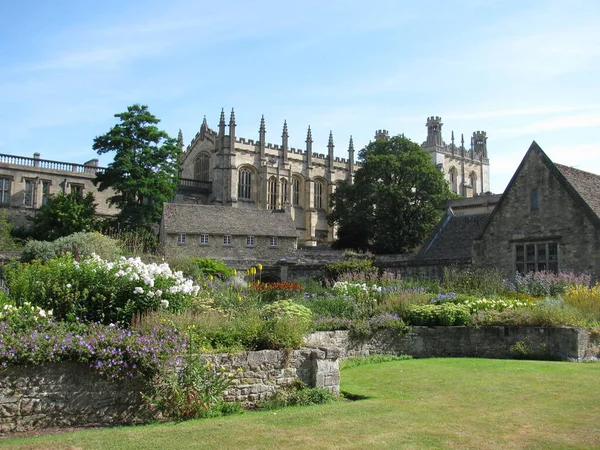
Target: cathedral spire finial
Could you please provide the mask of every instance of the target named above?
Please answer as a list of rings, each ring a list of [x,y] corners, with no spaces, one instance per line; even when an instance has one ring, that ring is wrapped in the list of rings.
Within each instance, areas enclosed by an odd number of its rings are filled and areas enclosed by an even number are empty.
[[[182,131],[180,128],[178,132],[177,144],[180,150],[183,150],[184,146],[184,143]]]
[[[464,148],[464,135],[465,134],[461,133],[461,148]]]
[[[334,146],[333,139],[332,131],[330,130],[328,145],[328,147],[332,147]]]
[[[231,111],[229,126],[234,125],[236,125],[235,120],[235,115],[233,107]]]
[[[452,129],[451,136],[451,144],[453,148],[455,145],[455,141],[454,132]]]
[[[261,115],[261,118],[259,132],[264,132],[266,131],[265,124],[264,115]]]
[[[312,134],[310,124],[308,127],[306,142],[308,143],[308,142],[312,143],[313,142],[312,138]]]
[[[224,108],[222,108],[220,116],[219,126],[221,126],[221,125],[225,126],[225,117]]]
[[[288,133],[287,122],[288,121],[284,120],[283,131],[283,135],[288,136]]]

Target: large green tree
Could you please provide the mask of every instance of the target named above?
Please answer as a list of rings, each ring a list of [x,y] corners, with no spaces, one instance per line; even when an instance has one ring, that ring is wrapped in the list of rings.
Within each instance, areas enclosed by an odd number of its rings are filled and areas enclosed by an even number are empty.
[[[171,137],[155,125],[161,121],[150,113],[145,105],[134,104],[128,107],[126,112],[114,115],[121,120],[109,132],[94,139],[93,147],[100,155],[111,152],[115,152],[114,160],[103,173],[98,173],[94,182],[101,191],[112,187],[116,194],[108,198],[110,204],[118,207],[120,212],[117,218],[121,227],[128,229],[145,228],[160,221],[162,210],[162,204],[172,198],[177,188],[179,150],[176,139]]]
[[[48,198],[47,203],[38,210],[33,218],[33,237],[38,240],[51,241],[78,232],[86,232],[95,231],[99,228],[99,223],[96,217],[96,206],[93,195],[90,191],[84,196],[77,193],[52,195]]]
[[[358,154],[362,165],[356,172],[353,184],[341,182],[332,196],[332,212],[329,217],[329,224],[339,226],[337,246],[343,248],[370,249],[376,253],[403,253],[409,251],[419,245],[431,231],[442,215],[445,201],[453,196],[441,172],[432,164],[431,157],[417,144],[402,136],[397,136],[387,140],[379,140],[372,142]]]

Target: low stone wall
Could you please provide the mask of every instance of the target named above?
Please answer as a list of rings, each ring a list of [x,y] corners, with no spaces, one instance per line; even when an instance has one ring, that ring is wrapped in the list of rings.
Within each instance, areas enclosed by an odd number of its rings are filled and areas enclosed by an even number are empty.
[[[133,423],[142,416],[150,414],[150,409],[144,404],[141,393],[149,388],[142,380],[136,379],[113,381],[102,378],[86,366],[73,362],[63,362],[37,366],[10,367],[0,372],[0,433],[4,433],[54,427],[62,427],[91,425],[100,426]],[[233,372],[240,367],[243,371],[233,380],[232,386],[225,394],[226,401],[238,401],[251,405],[275,393],[277,389],[299,378],[310,386],[326,388],[339,395],[339,349],[305,348],[291,352],[273,351],[243,352],[235,355],[223,354],[206,356],[210,361]]]
[[[362,339],[352,339],[347,331],[316,332],[305,337],[305,345],[319,347],[336,347],[342,350],[341,358],[379,354],[405,354],[417,357],[473,357],[496,358],[513,358],[517,356],[541,359],[567,359],[582,361],[588,358],[600,356],[599,341],[590,339],[590,333],[583,329],[577,328],[508,327],[412,327],[411,331],[401,337],[390,331],[383,331],[370,338]]]

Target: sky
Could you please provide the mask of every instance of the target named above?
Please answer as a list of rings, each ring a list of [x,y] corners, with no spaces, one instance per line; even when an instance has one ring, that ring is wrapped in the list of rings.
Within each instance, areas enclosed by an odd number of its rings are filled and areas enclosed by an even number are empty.
[[[145,104],[161,121],[159,126],[175,138],[180,128],[187,146],[206,117],[210,127],[216,129],[222,107],[228,116],[234,107],[238,136],[257,140],[261,114],[265,117],[268,143],[280,144],[283,122],[287,120],[290,146],[304,149],[308,125],[312,130],[314,151],[326,154],[329,131],[333,133],[336,156],[346,157],[350,135],[357,150],[367,145],[379,128],[403,135],[420,144],[426,139],[426,118],[433,115],[443,117],[443,138],[448,144],[453,130],[458,141],[462,132],[468,144],[473,131],[487,131],[491,190],[501,194],[534,139],[554,162],[600,174],[600,2],[596,0],[545,1],[529,0],[368,1],[306,0],[299,1],[107,0],[100,2],[80,0],[0,1],[0,153],[27,156],[39,151],[43,159],[81,163],[99,157],[92,148],[94,138],[107,132],[118,120],[113,116],[135,103]],[[103,167],[113,159],[110,154],[99,158]]]

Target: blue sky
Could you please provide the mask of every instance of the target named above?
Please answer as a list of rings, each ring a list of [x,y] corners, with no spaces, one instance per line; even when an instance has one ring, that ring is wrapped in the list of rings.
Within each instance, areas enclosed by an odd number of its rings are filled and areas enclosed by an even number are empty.
[[[81,162],[97,157],[92,148],[93,138],[108,131],[116,122],[114,115],[134,103],[148,104],[150,111],[162,120],[160,126],[174,137],[181,128],[187,146],[206,115],[209,125],[216,129],[221,108],[235,108],[238,136],[257,139],[261,114],[265,116],[268,142],[280,144],[283,121],[287,120],[291,147],[303,148],[308,124],[313,130],[314,150],[325,154],[329,130],[333,132],[336,156],[346,157],[350,134],[357,148],[365,146],[380,127],[420,143],[426,138],[426,116],[439,115],[444,119],[443,138],[449,143],[451,130],[468,141],[474,130],[487,131],[493,193],[501,193],[533,140],[537,141],[553,161],[600,174],[600,3],[596,0],[546,1],[501,0],[411,1],[200,1],[183,0],[159,1],[25,1],[0,3],[0,153],[31,156],[37,150],[44,159]],[[102,166],[112,159],[103,155]]]

